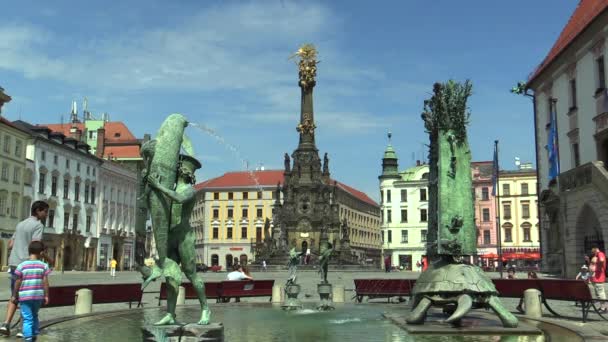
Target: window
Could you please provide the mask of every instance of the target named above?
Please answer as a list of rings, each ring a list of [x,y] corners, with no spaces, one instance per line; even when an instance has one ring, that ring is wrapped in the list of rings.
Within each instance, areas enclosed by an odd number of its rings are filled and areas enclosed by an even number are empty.
[[[217,227],[213,227],[213,234],[212,238],[214,239],[218,239],[219,237],[219,228]]]
[[[483,244],[487,245],[491,244],[491,232],[488,230],[484,230],[483,233]]]
[[[39,177],[39,187],[38,191],[40,194],[44,194],[45,186],[45,178],[46,174],[42,172],[40,172]]]
[[[257,194],[257,199],[263,199],[263,195],[262,191],[258,191]]]
[[[241,227],[241,239],[247,239],[247,235],[248,235],[247,231],[247,227],[245,226],[243,227]]]
[[[600,56],[596,61],[597,66],[598,78],[598,89],[605,89],[606,87],[605,77],[604,56]]]
[[[4,139],[4,152],[6,153],[10,153],[11,136],[6,135]]]
[[[68,171],[70,167],[70,160],[66,158],[65,167]]]
[[[227,227],[227,239],[233,239],[233,228],[231,227]]]
[[[57,176],[53,175],[51,181],[51,196],[56,196],[57,194]]]
[[[248,199],[248,194],[250,193],[246,192],[243,192],[242,195],[243,199],[246,200]]]
[[[228,194],[228,198],[229,200],[233,200],[234,199],[234,195],[233,192],[229,192]]]
[[[530,242],[532,241],[531,236],[531,227],[529,223],[526,225],[527,224],[522,225],[523,233],[523,241],[526,242]]]
[[[10,216],[13,218],[17,218],[17,211],[19,204],[19,194],[17,193],[13,193],[11,197],[12,207],[11,205]]]
[[[78,161],[76,169],[77,172],[80,172],[81,167],[80,169],[80,164]]]
[[[96,170],[94,167],[92,170],[92,176],[96,176]]]
[[[574,78],[570,80],[570,108],[573,109],[577,107],[576,85],[576,79]]]
[[[91,204],[95,204],[95,197],[96,199],[95,194],[96,190],[95,186],[91,186],[90,195],[90,202]],[[94,168],[93,170],[95,170]]]
[[[5,216],[7,212],[8,194],[8,192],[4,191],[0,191],[0,216]]]
[[[386,220],[387,223],[391,223],[392,221],[392,217],[391,219],[392,213],[392,211],[391,210],[387,210],[386,215],[387,215]]]
[[[401,243],[408,243],[408,231],[406,230],[401,230]]]
[[[69,189],[69,179],[65,179],[64,182],[63,193],[63,197],[64,199],[68,199],[69,197],[68,193]]]
[[[490,220],[490,209],[488,208],[483,208],[482,211],[482,218],[483,222],[489,222]]]
[[[13,183],[18,184],[21,182],[21,171],[20,167],[16,166],[14,167],[13,178]]]
[[[489,191],[488,187],[483,187],[482,190],[482,200],[486,201],[489,200]]]
[[[408,190],[404,189],[400,191],[401,197],[401,202],[407,202],[407,191]]]
[[[530,218],[530,205],[527,203],[522,203],[522,218],[526,218],[524,219]]]
[[[80,184],[79,182],[75,182],[74,193],[74,199],[77,201],[79,201],[79,196]]]
[[[85,184],[84,197],[84,202],[87,203],[89,202],[89,192],[90,186],[87,184]]]
[[[215,200],[219,200],[219,194],[218,192],[214,192],[213,195],[213,199]]]
[[[19,157],[21,156],[22,142],[23,141],[17,140],[16,139],[15,152],[15,156]]]
[[[578,143],[574,143],[572,144],[572,148],[573,162],[575,167],[581,166],[580,165],[580,156],[579,145]]]
[[[420,201],[427,201],[427,189],[420,189]]]
[[[389,190],[391,189],[387,190],[387,203],[390,203],[391,201],[391,190]]]
[[[258,208],[256,211],[256,217],[258,218],[262,218],[263,216],[263,210],[262,208]]]
[[[9,167],[8,163],[3,163],[2,166],[2,172],[1,176],[2,180],[7,181],[9,180]]]
[[[527,195],[529,194],[528,185],[527,183],[522,183],[521,186],[521,194],[523,195]]]
[[[420,222],[427,222],[427,209],[421,209],[420,212]]]
[[[58,156],[56,155],[54,155],[53,160],[54,165],[57,165],[58,163]]]
[[[69,217],[70,217],[69,213],[64,213],[64,219],[63,221],[64,231],[67,231],[68,230],[69,222]]]
[[[392,243],[392,231],[390,230],[388,230],[388,243]]]
[[[509,204],[504,204],[503,207],[503,218],[506,219],[511,219],[511,205]]]
[[[88,215],[86,217],[86,232],[90,232],[91,230],[91,217],[92,216]]]
[[[507,196],[511,195],[510,194],[510,185],[508,184],[503,184],[502,188],[503,192],[502,190],[502,195]]]
[[[408,218],[407,217],[407,210],[405,209],[401,209],[401,222],[407,222]]]
[[[421,242],[426,242],[427,240],[427,230],[421,230]]]
[[[380,200],[381,204],[383,203],[384,199],[384,192],[382,189],[380,192]]]
[[[233,218],[233,209],[229,209],[227,210],[228,214],[227,216],[229,219]]]
[[[213,218],[215,219],[219,218],[219,209],[213,209]]]
[[[512,242],[512,228],[506,228],[504,229],[505,235],[504,241],[507,242]]]
[[[87,165],[86,170],[86,174],[89,175],[90,173],[90,167],[91,166]]]
[[[49,209],[48,220],[48,227],[54,227],[54,222],[55,210],[53,209]]]
[[[247,218],[248,216],[248,209],[246,208],[242,208],[242,216],[243,218]]]

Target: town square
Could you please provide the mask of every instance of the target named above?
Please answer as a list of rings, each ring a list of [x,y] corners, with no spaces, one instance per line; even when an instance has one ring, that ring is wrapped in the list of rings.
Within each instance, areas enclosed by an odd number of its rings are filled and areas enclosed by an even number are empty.
[[[32,341],[486,341],[608,341],[605,244],[608,222],[608,98],[605,64],[608,0],[581,0],[557,4],[550,1],[497,3],[347,2],[264,1],[79,3],[63,0],[52,4],[8,3],[0,31],[0,247],[0,339]]]

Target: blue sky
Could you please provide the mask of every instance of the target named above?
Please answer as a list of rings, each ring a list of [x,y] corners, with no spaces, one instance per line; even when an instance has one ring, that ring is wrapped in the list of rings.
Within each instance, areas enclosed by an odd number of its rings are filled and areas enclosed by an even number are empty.
[[[427,154],[423,144],[429,142],[420,117],[423,101],[429,94],[435,81],[472,79],[475,91],[469,103],[472,115],[469,136],[474,160],[492,160],[493,140],[500,139],[502,169],[514,168],[514,158],[534,162],[533,114],[531,100],[508,93],[516,81],[523,80],[545,56],[574,9],[577,1],[536,0],[490,1],[315,1],[146,1],[57,1],[50,2],[20,1],[4,6],[0,26],[0,83],[13,98],[2,114],[12,120],[20,118],[36,124],[67,120],[71,101],[88,97],[90,109],[96,116],[108,111],[111,119],[125,122],[136,135],[154,134],[165,116],[176,111],[216,131],[228,143],[238,149],[237,155],[215,138],[190,129],[196,152],[204,165],[198,179],[214,178],[226,171],[244,169],[243,160],[248,160],[251,168],[261,163],[267,168],[282,168],[283,152],[293,152],[298,140],[295,128],[299,119],[299,92],[296,65],[287,59],[302,43],[313,42],[319,50],[318,82],[315,91],[315,114],[317,122],[317,142],[320,153],[329,152],[332,176],[377,198],[381,158],[387,143],[386,132],[392,130],[401,170]]]

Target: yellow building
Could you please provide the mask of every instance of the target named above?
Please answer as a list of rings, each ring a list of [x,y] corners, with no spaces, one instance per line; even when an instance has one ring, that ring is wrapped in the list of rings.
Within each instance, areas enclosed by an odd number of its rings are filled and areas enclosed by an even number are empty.
[[[23,197],[24,189],[24,176],[26,168],[26,160],[25,156],[26,144],[29,134],[18,128],[6,119],[0,117],[0,242],[0,260],[2,267],[7,266],[7,261],[8,241],[12,236],[19,221],[30,215],[29,208],[24,208],[24,202],[29,205],[29,201],[25,201]]]
[[[520,267],[527,266],[534,266],[539,263],[540,255],[539,221],[537,207],[537,178],[535,169],[522,169],[513,171],[501,171],[500,173],[497,197],[500,205],[501,245],[503,257],[510,265],[515,264]]]

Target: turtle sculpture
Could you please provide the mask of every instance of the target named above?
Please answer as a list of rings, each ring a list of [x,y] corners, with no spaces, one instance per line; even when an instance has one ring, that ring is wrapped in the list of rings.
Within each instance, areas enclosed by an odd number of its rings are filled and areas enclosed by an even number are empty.
[[[466,127],[469,119],[467,100],[472,93],[472,86],[468,80],[463,84],[451,81],[444,83],[436,83],[433,87],[433,96],[424,102],[424,111],[422,115],[430,139],[428,185],[429,200],[428,205],[427,257],[431,260],[430,268],[422,272],[413,289],[414,303],[413,310],[405,320],[410,324],[423,324],[426,318],[426,313],[431,306],[439,307],[451,315],[445,322],[456,324],[473,308],[491,308],[496,312],[505,327],[517,327],[518,319],[504,308],[497,297],[498,293],[492,282],[477,266],[466,264],[465,260],[477,253],[477,238],[473,206],[471,166],[471,154],[468,143]]]
[[[428,309],[432,306],[444,307],[451,315],[444,322],[458,325],[461,319],[473,308],[490,308],[496,313],[505,327],[517,327],[518,319],[506,309],[497,297],[498,293],[492,281],[476,266],[453,262],[444,257],[432,264],[427,271],[422,272],[415,285],[413,304],[413,309],[406,321],[410,324],[422,324],[425,320]]]

